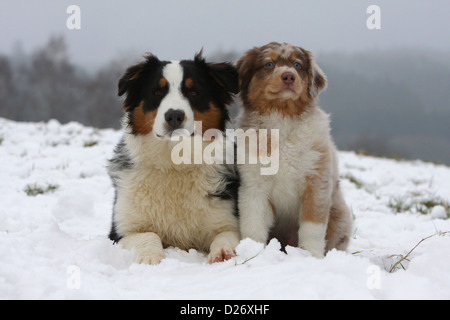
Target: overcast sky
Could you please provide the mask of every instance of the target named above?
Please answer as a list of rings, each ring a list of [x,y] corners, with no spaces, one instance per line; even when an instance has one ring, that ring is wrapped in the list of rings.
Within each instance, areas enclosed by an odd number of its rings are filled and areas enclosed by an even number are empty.
[[[307,48],[316,53],[340,51],[346,52],[374,50],[395,47],[416,47],[450,52],[450,1],[446,0],[293,0],[133,0],[126,1],[109,0],[0,0],[0,53],[10,54],[14,46],[20,42],[25,51],[29,52],[44,44],[51,35],[64,35],[68,43],[71,57],[75,62],[87,66],[102,64],[121,55],[135,55],[138,59],[146,52],[152,52],[162,59],[177,59],[190,58],[203,47],[206,56],[220,49],[241,51],[271,41],[284,41]],[[66,21],[69,16],[65,11],[70,4],[77,4],[81,10],[81,30],[67,30]],[[381,30],[370,30],[366,27],[367,7],[374,4],[381,8]]]

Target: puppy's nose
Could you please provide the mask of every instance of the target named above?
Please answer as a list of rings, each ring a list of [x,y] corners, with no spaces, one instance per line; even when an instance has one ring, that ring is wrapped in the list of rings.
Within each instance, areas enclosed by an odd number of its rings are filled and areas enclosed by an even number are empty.
[[[185,114],[184,111],[180,110],[169,109],[165,114],[165,119],[167,123],[171,129],[176,129],[180,127],[185,118]]]
[[[295,79],[295,75],[291,72],[284,72],[281,76],[282,81],[287,85],[290,85],[294,83],[296,78]]]

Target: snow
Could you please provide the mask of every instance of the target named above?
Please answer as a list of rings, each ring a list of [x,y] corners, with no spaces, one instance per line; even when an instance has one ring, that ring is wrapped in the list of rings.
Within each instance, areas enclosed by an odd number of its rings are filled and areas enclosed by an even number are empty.
[[[353,238],[347,252],[331,251],[321,260],[298,248],[288,247],[285,254],[276,240],[272,240],[266,247],[249,239],[242,240],[236,250],[238,256],[226,262],[208,265],[206,255],[191,249],[188,253],[173,247],[165,250],[167,257],[157,266],[133,264],[133,253],[111,243],[108,239],[114,191],[106,171],[106,163],[121,135],[119,131],[89,128],[76,123],[61,124],[54,120],[44,123],[19,123],[0,118],[0,299],[450,299],[450,232],[449,206],[450,200],[450,167],[418,161],[402,161],[363,156],[350,152],[340,152],[341,186],[355,218]],[[410,255],[390,273],[392,266],[411,251]]]

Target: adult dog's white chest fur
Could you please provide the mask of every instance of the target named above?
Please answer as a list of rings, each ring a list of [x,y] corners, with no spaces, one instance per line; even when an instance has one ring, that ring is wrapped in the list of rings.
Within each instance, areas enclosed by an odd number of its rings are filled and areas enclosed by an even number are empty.
[[[236,226],[236,218],[228,213],[233,211],[233,202],[210,197],[210,193],[218,189],[221,183],[220,168],[212,165],[174,165],[169,158],[170,142],[164,143],[158,141],[153,137],[138,137],[128,136],[129,151],[136,162],[134,169],[121,172],[117,180],[117,192],[116,215],[117,231],[122,234],[145,232],[154,232],[159,235],[164,246],[175,246],[186,250],[195,247],[203,251],[207,251],[219,229],[224,226]],[[147,150],[151,150],[158,157],[148,155]]]

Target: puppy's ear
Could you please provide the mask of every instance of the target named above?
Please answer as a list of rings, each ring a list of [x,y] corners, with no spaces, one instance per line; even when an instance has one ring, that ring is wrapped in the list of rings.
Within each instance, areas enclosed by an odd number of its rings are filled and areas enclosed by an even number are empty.
[[[236,66],[239,74],[239,84],[241,91],[246,91],[250,83],[253,76],[253,70],[256,64],[257,58],[260,53],[260,48],[256,47],[249,50],[236,62]]]
[[[315,99],[319,95],[320,91],[324,90],[327,85],[327,79],[324,73],[318,65],[317,65],[311,52],[306,50],[302,49],[306,55],[309,63],[308,72],[308,77],[309,81],[308,86],[308,95],[311,99]]]
[[[153,54],[149,54],[145,57],[145,61],[135,65],[128,68],[125,73],[119,81],[118,86],[118,96],[122,96],[126,93],[127,95],[124,104],[124,108],[126,112],[130,111],[139,104],[141,98],[140,94],[141,92],[142,80],[144,73],[159,61],[157,57],[152,55]]]

